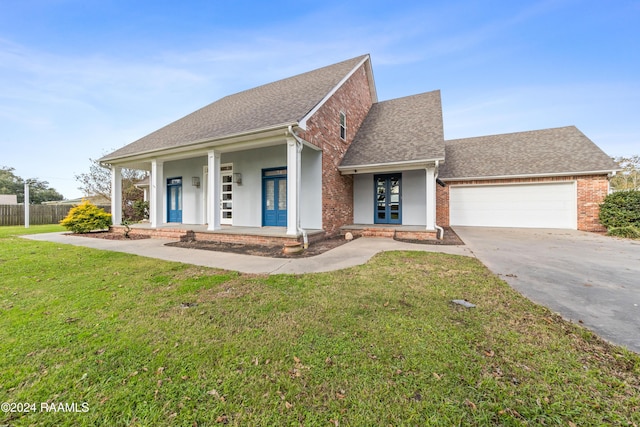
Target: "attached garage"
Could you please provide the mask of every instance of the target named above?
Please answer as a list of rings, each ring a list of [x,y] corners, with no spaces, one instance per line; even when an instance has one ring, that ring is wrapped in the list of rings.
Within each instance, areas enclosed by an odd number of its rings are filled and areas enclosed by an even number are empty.
[[[509,227],[577,229],[577,196],[576,183],[572,181],[553,183],[500,184],[484,185],[451,185],[449,199],[450,225],[471,226]]]

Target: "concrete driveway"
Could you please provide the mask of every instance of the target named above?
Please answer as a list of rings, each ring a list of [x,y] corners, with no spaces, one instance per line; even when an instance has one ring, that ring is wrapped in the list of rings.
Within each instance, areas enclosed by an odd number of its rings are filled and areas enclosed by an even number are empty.
[[[613,238],[596,234],[571,230],[491,228],[477,227],[455,227],[455,231],[480,261],[514,288],[533,301],[549,308],[571,321],[580,322],[606,340],[640,353],[640,242]]]

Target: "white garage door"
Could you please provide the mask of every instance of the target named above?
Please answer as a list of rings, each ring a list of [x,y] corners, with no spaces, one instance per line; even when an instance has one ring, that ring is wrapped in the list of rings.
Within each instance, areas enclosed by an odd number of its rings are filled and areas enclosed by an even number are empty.
[[[576,196],[575,182],[563,182],[561,183],[494,185],[450,186],[450,225],[473,226],[508,227],[543,228],[560,228],[577,229]]]

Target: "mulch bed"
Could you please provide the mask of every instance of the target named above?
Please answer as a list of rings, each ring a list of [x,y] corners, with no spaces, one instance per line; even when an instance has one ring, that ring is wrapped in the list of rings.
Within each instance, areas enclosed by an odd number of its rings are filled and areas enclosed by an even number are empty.
[[[166,246],[178,247],[192,249],[218,251],[277,258],[299,258],[315,256],[337,247],[348,242],[342,237],[335,237],[310,244],[307,250],[300,253],[290,254],[284,254],[282,246],[267,246],[207,241],[183,241],[167,243]],[[147,235],[131,234],[127,239],[123,232],[101,231],[96,231],[92,232],[80,234],[68,233],[70,235],[83,237],[98,238],[112,240],[137,240],[151,238]],[[464,243],[451,228],[444,228],[444,235],[442,240],[415,240],[397,239],[395,240],[411,243],[430,245],[464,245]]]
[[[438,245],[466,245],[451,228],[447,227],[443,227],[444,231],[443,238],[442,240],[417,240],[399,239],[395,240],[411,243],[421,244]]]
[[[342,237],[335,237],[310,244],[308,249],[300,253],[294,254],[284,254],[282,246],[266,246],[246,244],[240,244],[206,241],[184,241],[167,243],[166,246],[215,251],[229,252],[249,255],[253,255],[277,258],[298,258],[315,256],[348,242]],[[405,240],[397,240],[410,243],[438,245],[464,245],[464,242],[457,236],[453,230],[449,228],[445,228],[443,240],[435,241]]]
[[[315,256],[348,242],[343,237],[337,238],[326,239],[318,242],[311,243],[307,249],[299,253],[293,254],[284,254],[282,246],[267,246],[206,241],[185,241],[175,242],[164,244],[167,246],[214,251],[229,252],[248,255],[253,255],[276,258],[299,258]]]
[[[147,235],[131,234],[127,238],[123,232],[99,231],[93,231],[88,233],[66,233],[69,235],[83,237],[98,238],[110,240],[136,240],[147,239],[151,237]]]

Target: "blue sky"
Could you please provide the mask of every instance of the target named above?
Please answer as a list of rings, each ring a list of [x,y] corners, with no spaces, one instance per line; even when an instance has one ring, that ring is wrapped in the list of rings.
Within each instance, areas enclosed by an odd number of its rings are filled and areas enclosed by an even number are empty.
[[[0,5],[0,166],[13,166],[20,177],[46,180],[67,198],[82,196],[73,175],[88,171],[92,159],[135,140],[223,96],[370,52],[380,101],[440,89],[442,93],[444,127],[446,139],[575,125],[611,156],[640,154],[640,0],[473,1],[469,0],[392,1],[247,1],[1,0]]]

